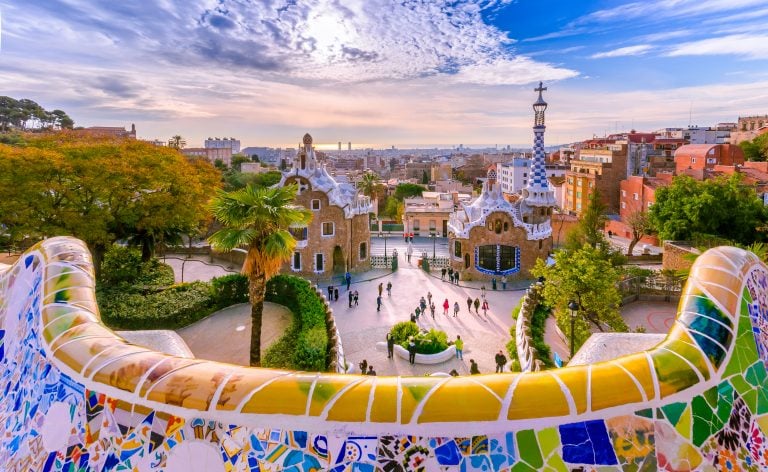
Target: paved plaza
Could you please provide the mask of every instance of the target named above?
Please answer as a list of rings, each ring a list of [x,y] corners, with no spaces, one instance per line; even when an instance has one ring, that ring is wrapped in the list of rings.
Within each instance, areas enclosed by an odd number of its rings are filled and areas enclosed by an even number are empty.
[[[403,238],[394,238],[399,242],[400,268],[395,272],[379,269],[353,275],[351,290],[359,292],[359,306],[349,308],[346,287],[340,285],[340,277],[331,283],[340,287],[339,301],[331,302],[347,360],[354,367],[364,359],[373,365],[379,375],[422,375],[455,369],[461,374],[469,374],[469,359],[475,359],[482,373],[493,373],[495,368],[494,355],[501,349],[506,353],[506,343],[510,340],[509,329],[513,322],[511,312],[525,292],[527,282],[509,282],[507,291],[491,291],[490,283],[461,281],[459,286],[441,281],[439,275],[427,274],[416,266],[416,257],[409,265],[402,256],[405,245]],[[404,358],[387,359],[386,350],[376,350],[376,342],[384,342],[386,334],[395,323],[409,320],[422,295],[426,298],[428,292],[432,293],[436,311],[434,321],[429,314],[419,317],[418,324],[423,329],[437,328],[446,332],[450,341],[460,334],[465,341],[464,360],[455,359],[436,365],[410,365]],[[250,309],[247,303],[222,310],[195,324],[178,331],[196,357],[247,365],[250,325]],[[632,330],[642,325],[649,333],[667,333],[676,314],[676,304],[661,302],[633,302],[622,308],[622,314]],[[209,280],[214,277],[236,272],[238,268],[216,263],[212,266],[207,256],[194,256],[188,259],[170,257],[165,261],[174,268],[177,281],[181,281],[181,266],[184,261],[184,281]],[[278,338],[291,321],[290,311],[278,305],[265,302],[264,325],[262,333],[265,348]],[[568,359],[567,334],[557,329],[554,318],[549,317],[544,339],[561,358]],[[487,316],[467,312],[466,298],[481,298],[481,285],[486,285],[490,310]],[[376,299],[380,282],[385,285],[390,281],[394,284],[391,298],[384,289],[382,311],[376,312]],[[450,303],[449,316],[444,316],[442,304],[447,297]],[[453,305],[458,300],[460,308],[459,316],[453,318]],[[383,239],[373,238],[380,245],[383,254]],[[329,282],[320,282],[324,291]],[[423,246],[423,241],[415,241],[414,245]]]

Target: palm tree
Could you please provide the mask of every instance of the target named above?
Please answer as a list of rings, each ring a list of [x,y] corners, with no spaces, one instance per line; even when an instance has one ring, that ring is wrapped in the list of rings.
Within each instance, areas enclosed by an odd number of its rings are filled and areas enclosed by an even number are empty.
[[[248,251],[241,272],[249,279],[249,299],[251,303],[252,327],[250,349],[250,365],[260,366],[261,331],[264,299],[267,280],[277,274],[282,263],[290,258],[297,242],[288,230],[293,225],[306,225],[311,221],[312,213],[306,209],[293,204],[298,188],[294,185],[270,188],[257,188],[250,186],[230,192],[220,191],[212,200],[209,206],[215,219],[224,227],[211,235],[208,240],[214,249],[228,251],[242,247]]]
[[[380,182],[379,177],[375,174],[371,172],[366,172],[362,177],[360,181],[357,185],[358,189],[365,195],[371,198],[372,203],[374,204],[374,208],[378,209],[378,199],[383,190],[383,186]]]

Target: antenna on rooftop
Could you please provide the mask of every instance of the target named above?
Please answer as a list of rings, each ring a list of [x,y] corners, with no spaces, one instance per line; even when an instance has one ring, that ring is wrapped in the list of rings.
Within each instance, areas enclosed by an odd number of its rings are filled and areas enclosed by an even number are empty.
[[[688,125],[689,129],[691,127],[692,117],[692,100],[691,100],[689,108],[689,120]]]

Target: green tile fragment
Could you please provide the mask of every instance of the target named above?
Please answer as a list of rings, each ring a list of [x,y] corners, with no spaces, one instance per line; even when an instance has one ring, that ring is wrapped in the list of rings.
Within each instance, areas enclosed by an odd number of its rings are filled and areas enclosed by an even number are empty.
[[[537,436],[542,456],[547,457],[554,451],[557,449],[560,444],[560,437],[557,429],[553,427],[549,428],[546,428],[538,432]]]
[[[691,438],[691,431],[692,415],[690,406],[686,405],[686,407],[684,411],[681,415],[679,420],[675,426],[675,430],[683,437],[688,440],[692,439]]]
[[[537,469],[530,466],[522,462],[517,462],[510,468],[510,472],[537,472]]]
[[[730,378],[729,380],[732,385],[737,392],[741,395],[745,394],[748,391],[752,390],[753,386],[746,381],[742,375],[737,375]]]
[[[649,408],[648,409],[644,409],[636,411],[635,414],[637,416],[653,419],[653,409]]]
[[[765,385],[766,379],[766,371],[764,363],[762,361],[758,360],[747,369],[745,373],[745,378],[747,382],[754,386],[760,387]]]
[[[754,415],[758,413],[757,403],[758,401],[758,392],[755,390],[750,390],[740,395],[741,396],[751,413]]]
[[[540,469],[543,465],[542,455],[537,440],[535,432],[532,430],[523,430],[516,433],[517,447],[521,460],[526,462],[535,469]]]
[[[661,407],[661,408],[670,424],[676,425],[680,417],[685,409],[688,405],[687,403],[677,402],[667,405]]]

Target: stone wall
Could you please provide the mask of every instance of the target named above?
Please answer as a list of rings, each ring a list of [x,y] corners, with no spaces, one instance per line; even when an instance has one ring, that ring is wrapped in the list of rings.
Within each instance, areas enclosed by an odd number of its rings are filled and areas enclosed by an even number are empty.
[[[543,364],[536,349],[532,346],[531,327],[531,320],[537,305],[541,302],[542,296],[543,284],[537,283],[531,286],[521,301],[521,307],[517,317],[516,325],[515,329],[517,353],[520,366],[521,372],[539,371],[542,370]]]
[[[662,268],[664,270],[678,271],[691,268],[692,262],[686,259],[686,256],[693,254],[700,254],[699,250],[693,247],[688,243],[684,242],[670,241],[664,241],[663,247]]]

